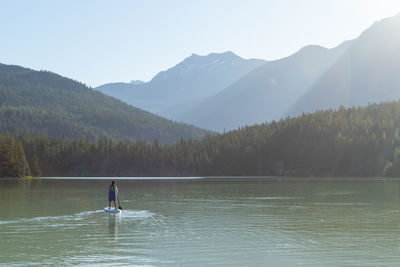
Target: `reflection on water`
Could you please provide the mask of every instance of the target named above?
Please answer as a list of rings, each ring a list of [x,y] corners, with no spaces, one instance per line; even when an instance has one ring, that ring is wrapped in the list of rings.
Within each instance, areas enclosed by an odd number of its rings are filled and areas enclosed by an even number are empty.
[[[108,222],[109,236],[115,238],[119,237],[118,236],[118,224],[121,220],[121,214],[108,214]]]
[[[102,209],[106,203],[108,180],[19,180],[0,180],[0,200],[3,204],[0,208],[0,266],[47,265],[87,265],[97,266],[115,264],[135,266],[387,266],[396,266],[400,260],[400,180],[338,180],[230,179],[154,180],[126,180],[118,181],[124,208],[121,214],[106,214]]]

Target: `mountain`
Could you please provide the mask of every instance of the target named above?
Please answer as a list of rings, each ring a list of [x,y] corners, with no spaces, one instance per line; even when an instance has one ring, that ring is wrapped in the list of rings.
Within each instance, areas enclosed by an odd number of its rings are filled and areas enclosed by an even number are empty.
[[[131,83],[129,84],[139,85],[143,84],[146,82],[139,80],[133,80],[129,82]]]
[[[384,101],[396,100],[400,98],[400,14],[375,23],[365,31],[356,39],[351,44],[342,56],[320,77],[314,83],[308,90],[289,111],[288,115],[298,115],[304,112],[312,112],[319,109],[336,108],[342,105],[347,106],[363,106],[369,103],[378,103]]]
[[[251,71],[239,80],[213,96],[204,100],[185,112],[180,114],[176,119],[181,121],[193,123],[198,126],[217,131],[229,130],[242,126],[274,120],[279,120],[287,112],[287,108],[294,104],[319,76],[323,74],[347,48],[351,42],[345,42],[333,49],[328,49],[315,45],[304,47],[296,53],[288,57],[278,60],[269,62]]]
[[[266,63],[264,60],[252,59],[244,59],[231,52],[223,53],[212,53],[206,56],[201,56],[194,54],[184,60],[175,66],[165,71],[160,72],[149,82],[140,84],[124,83],[113,83],[100,86],[95,89],[108,95],[113,96],[130,104],[152,112],[174,118],[173,114],[182,112],[189,106],[204,98],[211,96],[233,83],[247,73],[257,67]]]
[[[293,55],[283,59],[269,62],[255,69],[230,86],[213,96],[193,106],[184,113],[174,119],[217,131],[229,130],[242,126],[274,120],[278,120],[287,116],[297,116],[305,112],[312,112],[323,109],[337,108],[342,105],[349,107],[354,106],[363,106],[373,103],[400,99],[400,15],[374,23],[355,40],[347,41],[332,50],[316,46],[308,46]]]
[[[221,68],[216,72],[212,67],[214,62],[220,62],[221,57],[244,62],[244,60],[229,52],[221,54],[213,54],[203,57],[193,55],[171,69],[160,73],[150,82],[135,87],[125,84],[115,84],[98,89],[111,95],[179,121],[220,132],[267,121],[278,120],[287,116],[295,116],[321,109],[337,108],[342,105],[347,106],[362,106],[373,103],[400,99],[400,14],[375,23],[354,40],[344,42],[336,48],[328,49],[314,45],[304,47],[296,53],[283,59],[267,62],[245,70],[240,77],[231,74],[231,79],[226,74],[228,68],[226,64],[220,64]],[[224,59],[223,62],[231,61]]]
[[[93,141],[101,136],[120,140],[124,139],[152,141],[156,139],[163,143],[173,143],[181,138],[199,138],[210,132],[195,127],[173,122],[124,103],[112,97],[109,97],[78,82],[47,71],[36,71],[18,66],[0,64],[0,133],[17,133],[26,132],[34,134],[38,133],[44,135],[55,137],[60,137],[64,136],[68,139],[77,138],[86,136]]]

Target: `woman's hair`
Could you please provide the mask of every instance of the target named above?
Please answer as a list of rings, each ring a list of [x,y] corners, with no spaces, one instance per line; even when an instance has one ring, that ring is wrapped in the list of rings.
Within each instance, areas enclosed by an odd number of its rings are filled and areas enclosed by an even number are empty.
[[[111,185],[115,185],[115,181],[113,181],[112,180]]]

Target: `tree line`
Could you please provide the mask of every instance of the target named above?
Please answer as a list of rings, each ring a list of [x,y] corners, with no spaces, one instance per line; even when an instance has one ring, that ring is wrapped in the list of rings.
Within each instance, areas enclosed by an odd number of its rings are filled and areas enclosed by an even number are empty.
[[[143,141],[119,141],[103,136],[94,141],[86,137],[69,140],[65,137],[53,138],[40,135],[21,134],[12,136],[4,135],[0,137],[0,150],[1,176],[23,176],[27,174],[49,176],[168,176],[291,175],[305,176],[320,175],[379,176],[400,176],[400,102],[394,102],[370,105],[366,107],[347,108],[342,107],[337,110],[328,110],[253,126],[248,126],[222,134],[206,136],[199,140],[186,139],[181,138],[177,143],[164,145],[156,140],[152,143]]]

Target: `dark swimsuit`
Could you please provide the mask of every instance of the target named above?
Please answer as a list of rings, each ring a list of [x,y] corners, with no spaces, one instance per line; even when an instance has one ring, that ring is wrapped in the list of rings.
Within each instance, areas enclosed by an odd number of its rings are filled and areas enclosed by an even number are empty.
[[[116,200],[116,190],[115,186],[111,186],[110,189],[109,193],[108,198],[109,201],[113,201]]]

